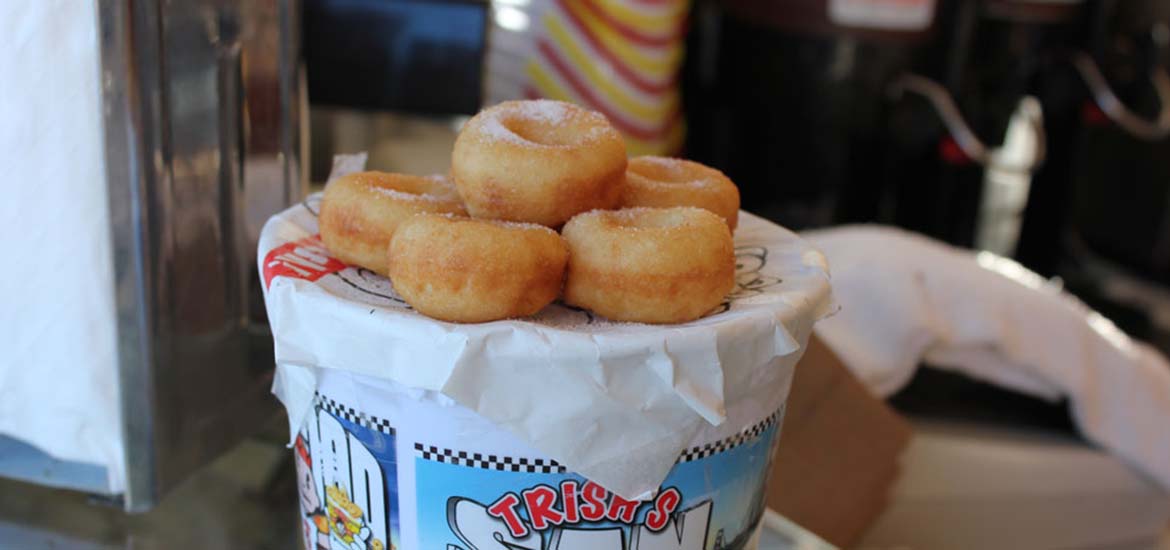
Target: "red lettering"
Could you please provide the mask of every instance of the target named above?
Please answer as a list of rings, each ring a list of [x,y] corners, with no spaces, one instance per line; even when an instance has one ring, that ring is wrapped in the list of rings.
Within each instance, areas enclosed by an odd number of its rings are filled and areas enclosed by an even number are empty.
[[[624,523],[632,523],[634,519],[637,509],[640,503],[639,501],[630,501],[623,498],[616,494],[612,494],[611,500],[606,515],[607,518],[612,521],[618,521]]]
[[[266,287],[271,285],[272,279],[279,276],[315,281],[325,275],[346,269],[346,264],[330,256],[319,237],[315,235],[295,241],[286,243],[269,251],[263,262],[263,276]]]
[[[585,521],[599,521],[605,517],[605,500],[608,493],[603,487],[591,481],[587,481],[584,485],[582,491],[582,499],[584,503],[581,507],[580,514]]]
[[[517,512],[516,507],[520,504],[520,499],[513,493],[507,493],[498,499],[491,505],[487,509],[488,514],[493,517],[504,521],[512,536],[518,538],[526,536],[528,532],[527,526],[522,520]]]
[[[567,480],[562,482],[560,486],[564,508],[564,520],[568,523],[576,523],[580,522],[577,490],[578,486],[577,482],[572,480]]]
[[[654,532],[658,532],[665,528],[668,523],[672,513],[676,510],[681,501],[681,495],[676,488],[671,488],[661,492],[655,500],[653,509],[647,514],[645,522],[646,527]]]
[[[557,499],[557,493],[553,488],[541,485],[522,492],[529,518],[533,529],[539,531],[547,529],[550,524],[560,525],[564,519],[563,513],[554,507]]]

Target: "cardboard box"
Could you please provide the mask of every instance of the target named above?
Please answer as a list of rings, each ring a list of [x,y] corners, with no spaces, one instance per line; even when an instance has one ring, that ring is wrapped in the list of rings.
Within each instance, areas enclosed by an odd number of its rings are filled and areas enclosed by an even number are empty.
[[[805,355],[797,367],[789,400],[780,443],[770,476],[767,503],[769,507],[837,546],[848,547],[856,543],[885,507],[891,486],[898,474],[899,457],[909,442],[912,433],[908,422],[868,391],[824,344],[814,336]]]

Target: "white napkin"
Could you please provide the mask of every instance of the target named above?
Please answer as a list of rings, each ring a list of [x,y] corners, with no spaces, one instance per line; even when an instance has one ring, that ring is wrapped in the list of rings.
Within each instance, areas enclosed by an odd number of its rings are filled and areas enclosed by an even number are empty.
[[[5,86],[0,107],[0,164],[5,182],[0,216],[5,222],[4,268],[0,270],[0,288],[4,293],[0,340],[4,353],[0,363],[0,433],[28,442],[55,458],[104,466],[108,470],[110,492],[122,491],[123,458],[117,376],[114,292],[101,122],[100,77],[96,3],[52,0],[32,2],[0,2],[0,34],[5,40],[0,52],[0,76]]]
[[[1157,351],[1124,335],[1115,325],[1051,283],[1013,261],[989,253],[961,250],[906,231],[878,226],[851,226],[810,232],[803,235],[826,254],[834,269],[834,292],[843,310],[817,325],[816,332],[857,376],[879,395],[888,396],[908,383],[921,361],[958,371],[970,377],[1050,400],[1068,397],[1074,418],[1085,437],[1116,454],[1170,490],[1170,365]]]

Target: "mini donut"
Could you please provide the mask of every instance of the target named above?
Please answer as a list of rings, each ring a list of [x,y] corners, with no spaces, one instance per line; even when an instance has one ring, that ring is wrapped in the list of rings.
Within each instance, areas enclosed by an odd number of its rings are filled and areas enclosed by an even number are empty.
[[[652,208],[641,207],[612,211],[594,211],[576,216],[564,226],[562,233],[569,248],[570,256],[563,298],[566,303],[584,308],[613,320],[649,323],[681,323],[701,317],[719,304],[733,288],[735,280],[735,256],[731,231],[722,218],[706,210],[692,207]]]
[[[692,206],[706,209],[724,218],[733,233],[737,225],[740,197],[737,186],[726,176],[718,170],[690,160],[651,156],[641,156],[629,160],[626,175],[626,184],[622,201],[622,207],[648,206],[653,207]]]
[[[466,214],[455,187],[442,176],[424,177],[400,174],[370,171],[350,174],[333,180],[326,186],[319,213],[319,230],[324,243],[334,257],[348,264],[364,267],[381,274],[386,274],[386,249],[397,226],[410,216],[422,212]]]
[[[470,218],[436,214],[419,214],[402,223],[395,233],[388,250],[389,276],[394,287],[404,300],[422,314],[438,319],[457,322],[481,322],[533,315],[558,297],[561,290],[568,258],[568,248],[558,233],[542,225]]]
[[[468,121],[457,137],[452,155],[452,175],[472,217],[536,223],[558,228],[574,215],[588,210],[614,208],[619,204],[627,161],[623,137],[609,123],[605,116],[569,103],[550,100],[506,101],[484,110]]]

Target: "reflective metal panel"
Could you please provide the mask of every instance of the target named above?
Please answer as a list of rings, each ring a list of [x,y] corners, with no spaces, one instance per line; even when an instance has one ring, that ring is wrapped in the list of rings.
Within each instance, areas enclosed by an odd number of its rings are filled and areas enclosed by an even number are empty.
[[[241,438],[277,409],[268,393],[272,371],[271,340],[266,331],[254,254],[259,227],[269,215],[298,199],[303,194],[301,119],[305,106],[300,79],[296,4],[293,0],[232,2],[212,0],[160,1],[100,0],[107,170],[117,282],[121,392],[127,460],[127,510],[148,510],[167,489]]]

